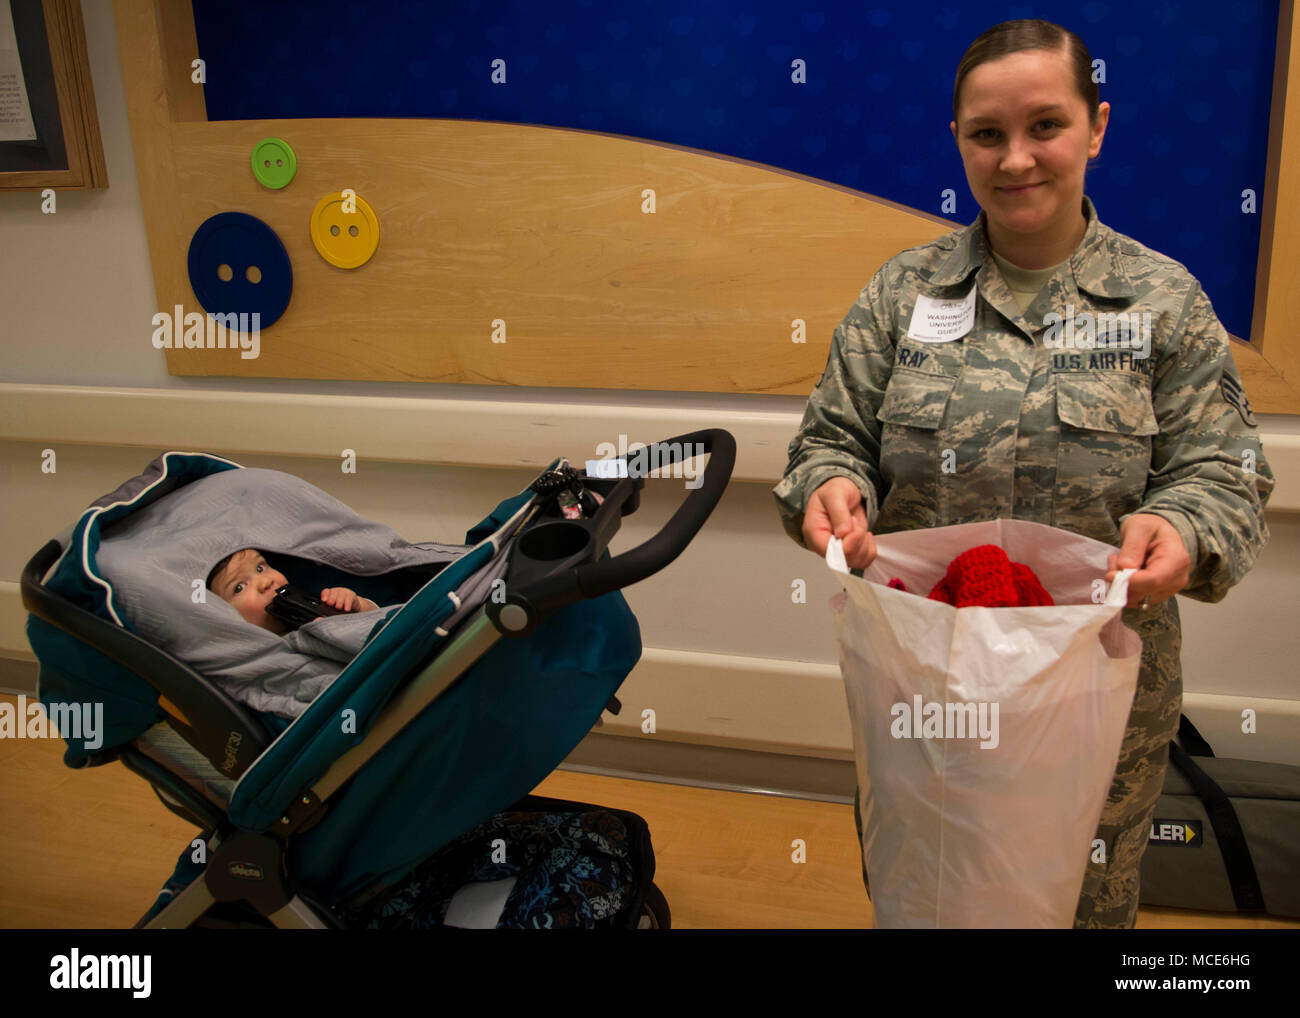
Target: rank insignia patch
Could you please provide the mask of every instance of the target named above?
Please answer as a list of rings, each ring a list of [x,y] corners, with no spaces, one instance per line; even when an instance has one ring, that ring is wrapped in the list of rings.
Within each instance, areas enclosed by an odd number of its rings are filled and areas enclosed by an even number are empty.
[[[1234,377],[1225,372],[1221,377],[1221,390],[1226,401],[1237,410],[1244,423],[1251,427],[1257,427],[1257,423],[1241,383]]]

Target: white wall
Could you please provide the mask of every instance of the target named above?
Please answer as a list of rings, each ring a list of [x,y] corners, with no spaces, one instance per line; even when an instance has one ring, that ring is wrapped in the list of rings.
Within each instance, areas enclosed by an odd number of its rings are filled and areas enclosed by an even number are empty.
[[[803,406],[804,398],[584,391],[519,388],[170,377],[150,338],[156,304],[110,4],[87,1],[84,9],[92,72],[111,185],[105,192],[59,194],[57,215],[41,215],[36,193],[0,194],[0,382],[0,518],[0,656],[25,653],[16,583],[23,562],[92,500],[137,472],[163,448],[203,448],[245,464],[292,471],[414,540],[455,541],[501,499],[522,488],[553,455],[586,459],[601,441],[665,439],[696,424],[728,428],[742,446],[737,478],[705,530],[675,565],[626,593],[641,623],[646,657],[623,690],[625,731],[647,705],[659,712],[659,738],[850,758],[851,746],[826,600],[838,587],[822,564],[784,538],[770,494]],[[1272,540],[1254,573],[1219,606],[1184,601],[1186,706],[1221,754],[1300,762],[1300,703],[1295,684],[1300,647],[1294,609],[1300,558],[1300,420],[1264,416],[1265,445],[1282,480],[1277,502],[1291,511],[1269,511]],[[652,482],[642,511],[627,520],[614,550],[631,547],[666,519],[683,493],[680,482]],[[1260,712],[1260,734],[1242,737],[1236,720],[1244,706]],[[355,476],[340,473],[336,451],[357,447],[362,467]],[[39,454],[47,446],[57,450],[58,472],[42,474]],[[808,580],[808,604],[791,603],[793,579]]]

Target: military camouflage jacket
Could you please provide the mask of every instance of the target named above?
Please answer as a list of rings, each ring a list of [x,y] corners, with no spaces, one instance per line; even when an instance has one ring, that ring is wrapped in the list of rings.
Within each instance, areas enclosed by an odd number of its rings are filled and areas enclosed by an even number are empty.
[[[1070,530],[1119,547],[1121,523],[1135,512],[1160,514],[1178,530],[1191,557],[1191,578],[1183,595],[1217,602],[1248,571],[1268,536],[1262,510],[1275,483],[1229,350],[1229,340],[1199,284],[1183,266],[1102,225],[1086,196],[1087,233],[1022,315],[987,247],[983,212],[973,225],[897,255],[878,271],[835,331],[825,371],[809,400],[800,429],[789,447],[789,467],[774,492],[786,531],[801,544],[802,511],[812,491],[836,475],[851,478],[863,494],[870,529],[875,534],[1003,518],[1026,519]],[[934,308],[956,322],[974,284],[973,327],[950,341],[923,341],[915,336],[933,331]]]

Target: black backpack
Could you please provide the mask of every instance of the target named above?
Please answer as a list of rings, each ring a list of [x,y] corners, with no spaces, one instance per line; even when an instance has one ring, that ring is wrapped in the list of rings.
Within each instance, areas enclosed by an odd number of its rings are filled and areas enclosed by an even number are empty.
[[[1155,812],[1141,868],[1140,904],[1213,911],[1257,912],[1290,917],[1300,916],[1300,767],[1284,764],[1218,758],[1185,714],[1181,717],[1177,743],[1170,743],[1170,764]]]

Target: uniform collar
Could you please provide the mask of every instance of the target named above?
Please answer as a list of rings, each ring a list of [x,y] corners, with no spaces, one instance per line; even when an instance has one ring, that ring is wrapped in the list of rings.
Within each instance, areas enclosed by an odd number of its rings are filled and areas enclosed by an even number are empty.
[[[1077,288],[1095,296],[1113,299],[1133,298],[1136,292],[1117,249],[1114,232],[1100,222],[1091,200],[1085,194],[1082,209],[1089,222],[1084,237],[1069,259],[1069,271]],[[938,287],[954,286],[964,282],[987,261],[992,262],[992,254],[986,239],[986,212],[982,210],[974,223],[955,233],[955,247],[930,278],[930,285]]]

